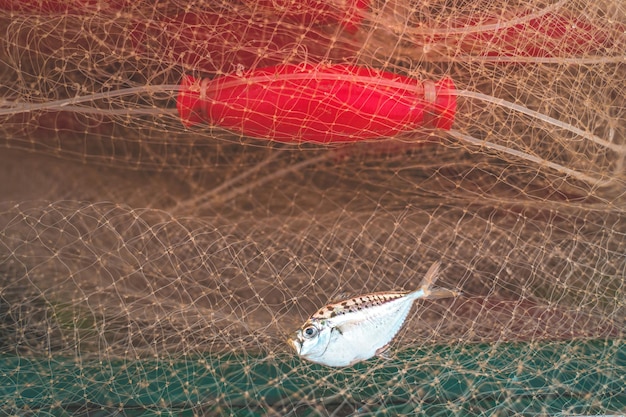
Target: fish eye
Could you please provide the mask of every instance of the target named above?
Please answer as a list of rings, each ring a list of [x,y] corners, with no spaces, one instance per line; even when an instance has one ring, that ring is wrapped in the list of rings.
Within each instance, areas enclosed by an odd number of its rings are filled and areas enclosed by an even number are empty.
[[[318,332],[317,328],[316,328],[313,326],[308,326],[303,330],[303,334],[305,338],[312,338],[316,336]]]

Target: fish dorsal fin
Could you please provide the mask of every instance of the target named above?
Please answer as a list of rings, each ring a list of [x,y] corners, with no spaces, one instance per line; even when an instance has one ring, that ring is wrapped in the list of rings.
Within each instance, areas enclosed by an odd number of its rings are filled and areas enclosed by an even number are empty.
[[[342,291],[333,296],[328,300],[327,304],[334,304],[339,302],[353,297],[349,292],[345,291]]]

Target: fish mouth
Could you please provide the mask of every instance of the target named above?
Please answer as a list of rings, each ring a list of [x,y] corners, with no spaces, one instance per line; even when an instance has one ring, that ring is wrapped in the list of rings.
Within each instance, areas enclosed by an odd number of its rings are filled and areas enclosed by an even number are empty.
[[[302,347],[302,343],[298,338],[288,339],[289,344],[293,347],[297,354],[300,355],[301,353]]]

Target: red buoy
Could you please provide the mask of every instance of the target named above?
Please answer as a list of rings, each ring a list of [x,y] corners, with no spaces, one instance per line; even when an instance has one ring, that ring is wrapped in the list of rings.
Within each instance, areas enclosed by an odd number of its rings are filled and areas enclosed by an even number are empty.
[[[183,79],[177,101],[177,108],[183,123],[188,127],[203,122],[247,136],[286,142],[311,142],[326,143],[349,142],[392,136],[419,128],[437,128],[449,130],[452,126],[456,109],[455,87],[451,79],[445,78],[437,82],[421,81],[405,76],[364,67],[341,65],[279,65],[212,79],[197,80],[189,76]]]

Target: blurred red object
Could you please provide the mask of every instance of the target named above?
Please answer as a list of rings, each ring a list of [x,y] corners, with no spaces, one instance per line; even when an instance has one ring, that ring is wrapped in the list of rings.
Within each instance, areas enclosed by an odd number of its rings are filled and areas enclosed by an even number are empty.
[[[188,70],[195,70],[210,73],[228,73],[240,68],[247,69],[301,61],[316,63],[326,60],[342,61],[353,57],[355,53],[347,46],[336,42],[332,43],[331,39],[315,29],[268,18],[261,15],[252,16],[221,13],[206,12],[202,13],[186,13],[170,18],[137,24],[131,38],[139,54],[157,59],[164,63],[171,62],[181,64]]]

